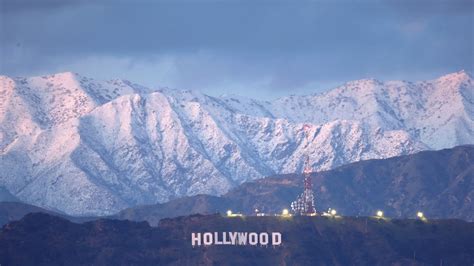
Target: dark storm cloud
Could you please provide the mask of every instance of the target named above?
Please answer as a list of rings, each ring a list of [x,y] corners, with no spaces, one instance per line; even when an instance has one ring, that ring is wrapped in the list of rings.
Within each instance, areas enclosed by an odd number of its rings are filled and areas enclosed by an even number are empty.
[[[157,84],[215,91],[220,88],[235,88],[235,93],[246,94],[245,88],[262,90],[262,95],[278,95],[290,90],[305,89],[309,86],[323,86],[347,80],[366,77],[415,79],[430,77],[464,68],[471,72],[473,68],[473,2],[464,0],[446,1],[437,0],[431,1],[301,1],[193,1],[189,0],[169,1],[20,1],[1,0],[2,4],[1,35],[1,73],[23,75],[71,70],[99,77],[124,77],[148,84]],[[98,69],[90,74],[88,69]]]

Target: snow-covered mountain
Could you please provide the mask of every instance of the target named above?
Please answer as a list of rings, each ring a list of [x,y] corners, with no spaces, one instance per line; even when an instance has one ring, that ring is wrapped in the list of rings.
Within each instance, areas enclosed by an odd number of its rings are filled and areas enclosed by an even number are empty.
[[[346,163],[373,158],[385,158],[427,149],[440,149],[462,144],[474,143],[474,82],[466,72],[457,72],[432,81],[418,82],[383,82],[371,79],[350,82],[325,93],[306,96],[290,96],[270,102],[230,96],[212,97],[195,91],[153,90],[124,80],[98,81],[72,73],[64,73],[43,77],[21,78],[0,77],[0,184],[22,201],[76,215],[94,215],[109,214],[129,206],[162,202],[179,196],[203,193],[222,194],[242,182],[278,173],[289,173],[301,170],[303,154],[309,154],[316,170],[330,169]],[[309,141],[305,138],[303,128],[306,123],[309,127]]]

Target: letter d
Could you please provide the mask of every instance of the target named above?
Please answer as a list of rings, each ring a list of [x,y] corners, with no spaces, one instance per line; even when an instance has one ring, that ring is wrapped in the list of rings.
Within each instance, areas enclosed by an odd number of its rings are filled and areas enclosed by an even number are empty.
[[[272,244],[273,246],[280,245],[282,241],[281,234],[282,233],[277,232],[273,232],[272,235]]]

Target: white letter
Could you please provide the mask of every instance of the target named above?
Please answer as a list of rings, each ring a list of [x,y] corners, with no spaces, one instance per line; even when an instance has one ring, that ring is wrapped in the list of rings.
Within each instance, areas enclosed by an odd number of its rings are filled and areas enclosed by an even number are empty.
[[[241,245],[246,245],[247,239],[247,233],[245,233],[241,232],[236,234],[238,234],[238,244]]]
[[[268,233],[262,232],[261,234],[260,232],[259,239],[260,245],[267,245],[269,241],[269,238]]]
[[[236,245],[237,233],[238,232],[229,232],[231,243],[232,245]]]
[[[212,234],[210,233],[204,233],[203,235],[203,239],[204,245],[211,245],[213,243]]]
[[[230,243],[232,242],[228,241],[227,236],[228,232],[223,232],[223,244],[226,245],[232,244]]]
[[[201,244],[201,233],[192,233],[192,246],[198,245],[199,247]]]
[[[257,233],[252,233],[254,232],[250,233],[249,234],[249,244],[252,245],[256,245],[258,242],[258,237]]]
[[[219,241],[218,239],[218,235],[219,233],[218,232],[214,232],[214,244],[217,245],[222,245],[222,241]]]
[[[275,233],[272,233],[272,245],[280,245],[281,243],[281,233],[277,232],[273,232]]]

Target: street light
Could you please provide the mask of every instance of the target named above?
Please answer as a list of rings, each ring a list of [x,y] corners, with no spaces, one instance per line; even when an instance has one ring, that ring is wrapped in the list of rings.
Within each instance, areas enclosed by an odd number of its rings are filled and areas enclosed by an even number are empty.
[[[376,214],[377,217],[382,218],[384,214],[383,215],[383,211],[379,210],[378,210]]]
[[[337,214],[337,211],[334,209],[331,209],[330,213],[333,217],[334,216]]]
[[[283,217],[284,216],[288,216],[289,214],[289,210],[287,209],[283,209],[282,212]]]
[[[424,217],[424,214],[423,213],[419,211],[418,213],[417,211],[417,217],[421,219],[425,218]]]
[[[232,216],[232,211],[230,210],[227,211],[227,216]]]

